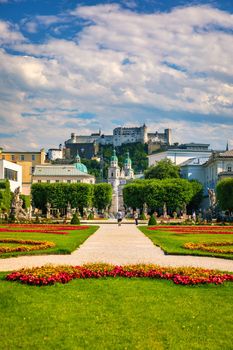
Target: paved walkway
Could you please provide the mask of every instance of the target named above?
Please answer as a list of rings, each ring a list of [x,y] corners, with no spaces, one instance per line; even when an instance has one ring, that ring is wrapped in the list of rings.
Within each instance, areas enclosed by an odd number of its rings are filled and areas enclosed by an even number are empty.
[[[201,267],[211,269],[217,269],[225,271],[233,271],[233,260],[206,257],[184,256],[165,255],[159,247],[154,246],[150,239],[147,237],[133,225],[123,225],[119,227],[115,224],[108,225],[102,224],[99,230],[86,240],[82,246],[70,255],[55,255],[33,256],[25,256],[14,258],[0,259],[0,271],[10,271],[19,269],[25,267],[32,267],[41,266],[47,264],[60,264],[79,265],[92,262],[104,262],[119,265],[143,263],[150,263],[157,264],[161,266],[186,266]]]

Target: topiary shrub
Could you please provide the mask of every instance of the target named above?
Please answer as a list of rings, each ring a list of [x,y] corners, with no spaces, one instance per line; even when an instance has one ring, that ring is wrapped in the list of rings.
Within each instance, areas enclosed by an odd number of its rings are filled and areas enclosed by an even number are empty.
[[[90,212],[87,218],[89,220],[94,220],[94,213],[92,212]]]
[[[140,216],[140,219],[143,220],[147,220],[146,216],[144,212],[142,212]]]
[[[148,226],[153,226],[157,224],[157,222],[154,216],[155,215],[151,215],[148,223]]]
[[[72,218],[70,223],[73,225],[80,225],[80,221],[78,217],[77,213],[74,213],[73,217]]]

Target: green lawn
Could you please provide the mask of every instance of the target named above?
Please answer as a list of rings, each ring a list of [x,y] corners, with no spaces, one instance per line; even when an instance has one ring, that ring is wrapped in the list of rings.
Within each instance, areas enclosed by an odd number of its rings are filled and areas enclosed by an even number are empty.
[[[161,247],[165,253],[169,254],[178,255],[189,255],[206,256],[219,257],[229,259],[233,259],[233,254],[226,254],[220,253],[206,252],[199,250],[190,250],[182,247],[184,244],[190,242],[196,243],[201,242],[229,242],[232,246],[233,242],[233,235],[215,234],[182,234],[159,230],[159,231],[154,230],[149,230],[147,226],[138,227],[145,235],[151,239],[154,244]],[[219,247],[222,249],[226,249],[226,247]],[[171,228],[172,231],[172,225]]]
[[[66,235],[64,235],[45,233],[47,234],[32,232],[0,232],[0,239],[11,238],[18,239],[33,240],[37,240],[53,242],[57,245],[55,247],[43,250],[38,250],[26,252],[20,252],[4,253],[0,254],[0,258],[8,258],[14,256],[31,255],[54,254],[69,254],[77,248],[92,234],[98,229],[98,226],[91,226],[87,229],[81,230],[67,231],[70,232]],[[5,245],[10,246],[10,243],[5,244],[0,242],[0,245]],[[11,243],[12,247],[16,245]],[[19,243],[18,245],[23,245]]]
[[[47,287],[34,287],[0,280],[0,309],[1,349],[36,349],[40,350],[47,349],[157,349],[186,349],[232,349],[233,337],[233,325],[232,306],[233,284],[229,283],[218,286],[212,285],[198,286],[178,286],[169,281],[142,279],[104,279],[74,280],[66,285],[58,284]],[[2,279],[5,274],[1,273]]]

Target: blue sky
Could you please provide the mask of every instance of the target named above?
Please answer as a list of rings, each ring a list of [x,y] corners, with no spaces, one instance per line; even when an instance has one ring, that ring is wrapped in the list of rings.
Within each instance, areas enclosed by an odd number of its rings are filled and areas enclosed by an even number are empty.
[[[209,142],[214,149],[224,149],[226,142],[233,148],[232,126],[233,120],[233,2],[229,0],[190,1],[182,0],[159,0],[91,1],[63,0],[0,0],[0,147],[7,149],[20,149],[24,150],[54,147],[68,139],[72,131],[78,134],[88,134],[96,131],[100,128],[104,134],[111,133],[115,126],[137,126],[146,123],[151,131],[161,131],[165,128],[173,129],[173,142]]]

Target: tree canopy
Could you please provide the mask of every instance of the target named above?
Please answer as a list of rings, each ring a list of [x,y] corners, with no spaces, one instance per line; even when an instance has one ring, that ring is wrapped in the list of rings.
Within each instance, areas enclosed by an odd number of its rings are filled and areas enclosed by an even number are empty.
[[[200,191],[202,190],[202,186],[198,183],[179,178],[174,179],[166,179],[160,180],[156,179],[148,180],[138,180],[125,186],[123,190],[123,194],[124,200],[125,205],[132,208],[137,208],[142,209],[145,202],[150,210],[151,211],[161,211],[165,203],[170,212],[171,212],[177,209],[183,209],[185,205],[189,204],[191,209],[195,209],[191,206],[198,206],[202,198],[200,195]]]
[[[222,180],[217,184],[216,190],[218,203],[221,209],[224,210],[228,210],[231,214],[233,210],[233,179],[231,178],[227,178]]]
[[[110,206],[112,198],[112,186],[109,184],[105,183],[102,183],[94,185],[94,189],[93,202],[94,207],[100,210],[103,210],[109,206]]]
[[[149,169],[145,170],[144,175],[145,173],[145,179],[160,179],[175,178],[179,178],[180,176],[180,170],[179,166],[173,164],[170,159],[162,159],[164,160],[160,160],[155,166],[151,166]]]

